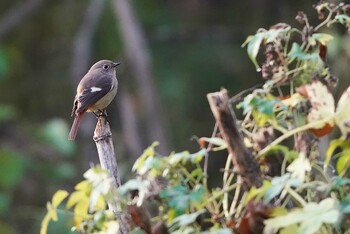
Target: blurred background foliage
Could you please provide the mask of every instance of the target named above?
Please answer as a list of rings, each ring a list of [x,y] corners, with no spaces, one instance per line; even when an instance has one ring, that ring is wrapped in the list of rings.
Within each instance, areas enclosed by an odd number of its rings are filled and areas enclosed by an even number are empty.
[[[0,233],[38,233],[41,220],[46,210],[45,205],[55,191],[61,188],[72,190],[72,186],[82,178],[82,172],[86,171],[90,162],[98,163],[92,137],[95,120],[93,115],[86,116],[84,121],[91,124],[82,125],[76,142],[68,142],[67,137],[71,121],[70,112],[77,83],[94,62],[103,58],[123,62],[118,74],[120,83],[119,94],[109,109],[110,118],[119,163],[126,178],[131,165],[147,145],[156,140],[167,146],[161,150],[167,155],[171,150],[177,151],[198,149],[197,143],[190,140],[192,135],[210,136],[214,123],[205,94],[226,87],[232,95],[261,82],[245,51],[241,46],[247,36],[254,33],[259,28],[282,22],[297,24],[293,19],[299,10],[305,11],[311,21],[317,21],[317,16],[309,1],[265,0],[228,1],[222,0],[184,0],[170,1],[150,0],[146,1],[136,0],[130,1],[135,17],[145,38],[156,98],[160,105],[160,111],[152,115],[163,118],[164,139],[154,139],[147,124],[146,111],[140,95],[142,87],[136,82],[134,61],[127,57],[121,28],[123,23],[118,18],[112,1],[92,0],[60,0],[16,0],[12,1],[0,1]],[[332,35],[338,35],[329,46],[329,61],[339,79],[338,94],[349,84],[350,40],[342,31],[333,28]],[[94,9],[98,1],[103,2],[94,27],[86,57],[74,52],[79,45],[78,35],[89,16],[89,8]],[[212,171],[223,167],[225,158],[210,158],[216,166]],[[53,225],[51,233],[67,233],[67,229]],[[128,124],[122,116],[134,120]],[[131,129],[136,129],[134,135],[130,135]],[[117,6],[123,0],[115,0]],[[86,65],[78,65],[84,60]],[[130,114],[125,108],[130,107]]]

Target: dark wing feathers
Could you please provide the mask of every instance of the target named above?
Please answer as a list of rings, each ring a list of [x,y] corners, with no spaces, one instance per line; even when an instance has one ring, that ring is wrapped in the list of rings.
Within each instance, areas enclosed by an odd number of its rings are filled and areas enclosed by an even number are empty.
[[[85,85],[86,89],[83,90],[82,94],[77,97],[78,101],[80,104],[76,112],[77,113],[81,112],[94,104],[103,97],[110,91],[112,87],[112,83],[109,78],[106,77],[102,75],[98,77],[100,78],[94,79],[93,85]],[[99,88],[102,90],[98,91],[92,92],[91,88],[93,87]]]

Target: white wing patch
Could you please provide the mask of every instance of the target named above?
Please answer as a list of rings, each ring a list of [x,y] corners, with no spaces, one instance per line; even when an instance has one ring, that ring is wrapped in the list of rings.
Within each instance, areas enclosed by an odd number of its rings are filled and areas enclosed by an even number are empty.
[[[94,87],[89,88],[92,90],[89,92],[95,93],[93,92],[98,92],[102,90],[101,88],[93,86]]]

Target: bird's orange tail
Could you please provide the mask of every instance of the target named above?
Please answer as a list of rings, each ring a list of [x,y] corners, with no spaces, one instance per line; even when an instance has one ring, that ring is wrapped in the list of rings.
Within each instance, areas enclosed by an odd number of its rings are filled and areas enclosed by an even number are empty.
[[[77,133],[78,130],[80,125],[81,119],[83,115],[83,113],[78,113],[75,117],[74,121],[71,128],[70,132],[68,136],[68,140],[75,140]]]

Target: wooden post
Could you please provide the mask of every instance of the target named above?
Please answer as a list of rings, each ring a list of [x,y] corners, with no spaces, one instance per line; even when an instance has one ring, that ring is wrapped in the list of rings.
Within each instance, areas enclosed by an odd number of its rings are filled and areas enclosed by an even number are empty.
[[[229,98],[226,89],[223,89],[219,92],[211,93],[207,94],[207,97],[210,107],[218,125],[222,138],[225,140],[228,146],[228,151],[232,158],[235,169],[238,173],[244,184],[248,189],[253,186],[258,187],[262,186],[262,179],[259,164],[254,158],[250,151],[246,147],[244,143],[243,137],[240,132],[237,126],[237,122],[236,117],[229,102]]]
[[[105,170],[109,173],[112,178],[114,187],[117,188],[121,185],[120,177],[117,164],[116,157],[113,145],[112,136],[111,129],[110,131],[110,126],[105,116],[99,116],[97,124],[94,132],[94,136],[93,138],[96,144],[97,149],[99,157],[101,168]],[[120,226],[120,233],[124,234],[129,233],[130,229],[127,214],[118,206],[116,197],[112,200],[108,204],[109,209],[117,216]]]

